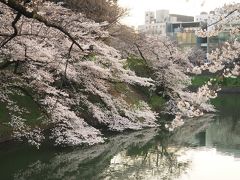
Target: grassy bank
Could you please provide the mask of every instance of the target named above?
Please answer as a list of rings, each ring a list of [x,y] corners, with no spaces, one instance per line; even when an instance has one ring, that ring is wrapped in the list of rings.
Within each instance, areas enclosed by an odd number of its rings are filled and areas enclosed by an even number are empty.
[[[40,125],[42,121],[44,116],[41,111],[37,104],[32,100],[33,99],[22,92],[20,93],[15,92],[17,93],[15,94],[11,94],[10,97],[12,102],[14,102],[13,104],[7,106],[12,106],[10,107],[14,109],[15,104],[22,108],[23,111],[20,115],[20,117],[26,120],[26,124],[31,127],[39,126]],[[12,129],[9,123],[11,122],[11,116],[15,115],[19,115],[19,113],[12,111],[10,111],[8,107],[7,109],[6,105],[8,104],[0,102],[0,142],[2,138],[3,139],[8,139],[10,138],[12,133]],[[18,91],[20,90],[15,90]]]
[[[218,84],[223,87],[227,87],[231,88],[231,87],[235,88],[233,87],[239,87],[240,89],[240,79],[239,77],[235,78],[231,78],[219,77],[207,75],[198,75],[200,76],[196,76],[192,77],[192,86],[201,86],[203,85],[212,78],[216,79],[217,84]]]
[[[135,72],[137,76],[151,78],[153,78],[153,72],[151,68],[150,68],[145,60],[139,58],[133,57],[129,57],[126,62],[125,67],[127,69],[129,69]],[[145,96],[145,100],[153,110],[158,112],[159,111],[161,110],[166,102],[166,100],[160,95],[159,95],[155,92],[149,90],[149,88],[143,87],[135,87],[135,91],[138,92],[144,96]]]

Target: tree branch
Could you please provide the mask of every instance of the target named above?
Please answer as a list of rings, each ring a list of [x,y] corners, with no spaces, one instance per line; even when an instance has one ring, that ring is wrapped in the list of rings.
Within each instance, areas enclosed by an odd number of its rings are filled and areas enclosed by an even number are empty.
[[[18,12],[18,14],[24,15],[24,16],[28,18],[35,19],[40,22],[45,24],[47,27],[51,27],[57,29],[67,36],[80,50],[84,51],[82,47],[80,45],[69,32],[62,27],[58,24],[49,21],[40,15],[35,11],[29,12],[24,6],[20,4],[15,0],[7,0],[9,1],[4,0],[0,0],[0,2],[6,5],[14,10]]]
[[[14,19],[13,23],[12,21],[12,26],[14,30],[13,34],[11,34],[9,38],[5,41],[4,40],[0,46],[1,49],[3,46],[4,46],[15,37],[17,36],[18,32],[16,25],[20,18],[21,18],[21,14],[19,11]]]
[[[136,47],[141,57],[145,62],[147,65],[147,61],[142,52],[140,49],[139,45],[136,43],[133,44],[136,46]]]
[[[65,66],[65,70],[64,75],[67,80],[67,69],[69,60],[71,56],[71,52],[74,44],[73,42],[70,47],[68,52],[67,59]]]
[[[239,9],[236,9],[230,12],[225,16],[223,17],[225,18],[221,18],[217,21],[216,21],[206,27],[210,27],[220,22],[224,19],[225,19]]]

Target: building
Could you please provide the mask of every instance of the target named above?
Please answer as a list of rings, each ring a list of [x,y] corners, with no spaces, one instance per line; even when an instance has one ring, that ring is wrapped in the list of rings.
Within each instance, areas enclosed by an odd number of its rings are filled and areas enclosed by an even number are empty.
[[[170,14],[170,21],[168,22],[193,22],[194,21],[194,17],[192,16],[181,15],[175,14]]]
[[[155,15],[154,12],[150,11],[146,11],[148,12],[145,12],[145,24],[150,24],[154,23],[155,19]]]
[[[199,22],[206,23],[208,25],[209,25],[216,21],[217,20],[215,14],[215,12],[214,11],[210,11],[209,15],[207,12],[201,12],[200,15],[195,16],[194,22],[195,20],[195,22]]]
[[[159,35],[166,36],[166,23],[153,23],[151,24],[141,25],[138,27],[138,31],[141,33],[143,33],[151,35]]]
[[[230,31],[229,29],[230,25],[226,25],[224,32],[220,32],[217,36],[213,36],[208,38],[200,38],[195,35],[196,30],[202,29],[206,29],[210,31],[214,30],[214,26],[212,26],[220,17],[216,16],[214,11],[210,11],[210,13],[203,12],[196,16],[195,17],[175,14],[170,14],[168,10],[158,10],[155,12],[151,11],[145,12],[145,24],[138,27],[138,31],[149,35],[168,36],[172,40],[176,42],[181,49],[186,49],[194,47],[198,47],[206,52],[210,52],[217,48],[221,48],[225,42],[229,40],[234,40],[231,38],[237,38],[230,35]],[[230,20],[231,26],[239,26],[240,23],[239,20]],[[234,12],[236,16],[239,16],[238,12]],[[239,40],[240,39],[240,35],[238,35]]]
[[[168,23],[167,26],[167,32],[166,34],[171,40],[176,42],[180,48],[185,49],[187,49],[193,47],[198,47],[202,49],[207,52],[207,39],[198,37],[195,35],[195,31],[201,27],[201,22],[177,22],[173,23]]]
[[[150,11],[145,12],[145,24],[138,27],[138,31],[142,33],[153,35],[160,35],[165,36],[167,35],[167,31],[168,23],[179,22],[189,22],[194,21],[194,17],[190,16],[180,15],[175,14],[171,14],[170,15],[169,10],[157,10],[156,12]]]
[[[169,11],[167,10],[157,10],[156,13],[156,23],[165,23],[169,21]]]
[[[217,48],[221,48],[224,44],[225,42],[233,40],[240,36],[240,35],[232,36],[230,33],[230,27],[239,26],[240,22],[239,21],[239,14],[237,11],[230,16],[235,17],[237,17],[232,19],[229,22],[229,24],[225,24],[224,29],[225,30],[221,32],[217,34],[219,35],[209,37],[207,40],[207,52],[211,52],[211,51],[216,49]],[[210,11],[210,13],[203,12],[195,17],[195,21],[200,22],[204,28],[208,30],[209,31],[214,31],[214,26],[211,25],[218,21],[220,17],[216,15],[214,11]]]

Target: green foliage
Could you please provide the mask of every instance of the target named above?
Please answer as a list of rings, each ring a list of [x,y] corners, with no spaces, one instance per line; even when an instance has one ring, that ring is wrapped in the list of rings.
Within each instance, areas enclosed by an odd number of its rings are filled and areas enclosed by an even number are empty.
[[[127,60],[127,62],[125,66],[125,68],[129,68],[130,70],[135,71],[136,75],[140,76],[141,77],[151,77],[153,73],[153,72],[149,66],[147,65],[146,61],[140,58],[133,57],[129,57]]]
[[[162,97],[154,93],[149,99],[149,103],[150,107],[154,110],[157,111],[163,108],[163,107],[166,102],[166,100]]]
[[[148,78],[152,77],[153,73],[152,69],[149,67],[146,61],[140,58],[134,57],[132,56],[127,59],[127,64],[126,62],[125,68],[128,68],[132,70],[133,71],[135,71],[136,75],[143,77],[148,77]],[[162,96],[158,95],[154,92],[150,92],[149,88],[145,87],[135,87],[135,91],[136,91],[144,96],[146,101],[149,105],[154,111],[158,111],[162,109],[166,101]]]
[[[141,102],[138,102],[144,99],[143,94],[137,92],[134,88],[134,87],[131,86],[124,83],[117,83],[113,84],[111,89],[110,92],[113,96],[117,97],[119,96],[123,96],[123,99],[130,105],[134,107],[135,106],[139,106],[137,105]]]
[[[32,127],[40,125],[44,118],[44,116],[37,104],[35,103],[31,97],[23,93],[24,94],[20,95],[16,93],[10,96],[12,101],[14,102],[20,107],[24,109],[24,112],[20,115],[22,118],[27,120],[26,123],[28,125]],[[5,103],[0,102],[0,138],[5,137],[9,137],[11,134],[11,130],[12,130],[9,124],[8,124],[11,120],[10,114],[14,114],[14,112],[9,111],[6,107],[7,104]]]
[[[216,108],[219,114],[223,117],[231,117],[237,120],[239,120],[240,114],[239,108],[240,106],[240,97],[238,93],[231,93],[227,94],[219,94],[217,98],[211,100],[211,102]]]
[[[203,85],[212,78],[216,79],[216,83],[224,87],[240,87],[240,79],[239,77],[235,78],[230,78],[230,77],[228,78],[212,76],[204,75],[200,75],[202,76],[194,76],[192,79],[192,86],[201,86]]]
[[[96,54],[92,53],[87,54],[89,55],[84,56],[84,59],[90,61],[96,61]]]
[[[237,78],[224,78],[221,82],[220,80],[221,85],[223,85],[225,87],[240,87],[240,78],[239,77]]]
[[[6,104],[4,103],[0,103],[0,138],[3,137],[10,137],[11,133],[11,129],[9,125],[7,124],[10,120],[10,116],[6,107]]]
[[[40,110],[39,106],[34,102],[32,98],[26,95],[21,96],[14,94],[12,97],[12,98],[18,105],[18,106],[23,108],[27,110],[22,114],[22,117],[27,120],[26,124],[34,126],[36,125],[40,125],[41,123],[41,121],[39,121],[43,116],[42,112]]]
[[[202,76],[196,76],[192,77],[192,86],[201,86],[205,84],[206,84],[206,82],[210,80],[210,79],[214,77],[210,76],[206,75],[207,76],[203,75],[204,76],[200,75]]]

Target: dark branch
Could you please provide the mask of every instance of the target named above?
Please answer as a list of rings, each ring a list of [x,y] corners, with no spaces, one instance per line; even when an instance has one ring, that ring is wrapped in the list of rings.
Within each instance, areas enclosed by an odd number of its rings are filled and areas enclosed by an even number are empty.
[[[22,13],[18,12],[13,22],[12,21],[12,26],[14,30],[13,34],[11,34],[9,38],[5,41],[4,40],[0,46],[1,49],[3,46],[4,46],[15,37],[17,36],[18,32],[16,25],[20,18],[21,18],[21,14]]]
[[[84,51],[82,47],[80,45],[74,38],[71,34],[58,24],[51,22],[47,20],[36,12],[36,11],[29,12],[24,6],[20,4],[15,0],[7,0],[9,1],[4,0],[0,0],[0,2],[4,4],[18,12],[18,14],[19,14],[23,15],[28,18],[35,19],[40,22],[45,24],[47,27],[51,27],[57,29],[64,34],[76,45],[83,51]]]
[[[225,16],[223,17],[225,18],[221,18],[217,21],[216,21],[213,23],[207,26],[208,27],[212,26],[220,22],[228,17],[236,11],[239,9],[236,9],[230,12]]]
[[[65,67],[64,77],[67,79],[67,69],[69,60],[71,56],[71,52],[74,44],[73,42],[70,47],[68,52],[67,59]]]
[[[140,49],[139,45],[137,43],[133,44],[135,45],[141,57],[145,62],[146,64],[147,62],[147,61],[142,52]]]

